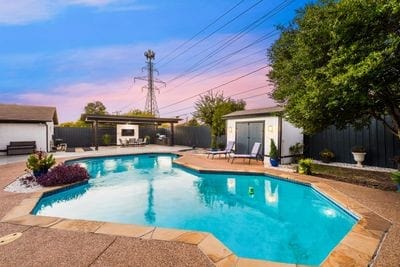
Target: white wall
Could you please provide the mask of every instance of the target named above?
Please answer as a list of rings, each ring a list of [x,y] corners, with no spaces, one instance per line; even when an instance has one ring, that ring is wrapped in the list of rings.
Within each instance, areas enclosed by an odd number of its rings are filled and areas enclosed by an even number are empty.
[[[303,144],[303,134],[301,129],[297,128],[292,124],[284,119],[283,118],[282,127],[282,141],[281,156],[287,156],[291,155],[289,151],[289,147],[294,145],[297,143],[299,143]],[[291,162],[291,158],[282,158],[281,161],[283,164]]]
[[[36,141],[37,150],[47,151],[50,146],[50,142],[51,138],[54,133],[54,127],[53,123],[48,123],[49,128],[48,137],[48,144],[46,141],[46,131],[47,125],[44,123],[0,123],[0,150],[6,150],[7,145],[9,145],[10,141]]]
[[[125,143],[127,139],[132,138],[139,138],[139,127],[138,125],[126,124],[117,124],[116,130],[117,132],[117,145],[121,145],[120,139],[122,139]],[[122,129],[133,129],[134,131],[134,136],[122,136]]]
[[[267,116],[265,117],[244,118],[240,119],[227,119],[227,141],[235,141],[236,127],[236,122],[249,122],[264,121],[264,155],[268,155],[270,150],[270,140],[273,139],[278,147],[278,133],[279,117],[275,116]],[[283,119],[282,122],[282,135],[281,156],[290,156],[289,147],[297,143],[298,142],[303,143],[303,136],[302,131],[294,126],[290,123]],[[280,163],[290,163],[291,158],[283,158]]]
[[[274,138],[275,144],[279,145],[278,144],[278,117],[256,117],[254,118],[231,119],[227,119],[227,141],[235,141],[236,129],[236,123],[239,122],[254,122],[261,121],[265,123],[264,128],[264,155],[269,154],[270,146],[270,140]]]

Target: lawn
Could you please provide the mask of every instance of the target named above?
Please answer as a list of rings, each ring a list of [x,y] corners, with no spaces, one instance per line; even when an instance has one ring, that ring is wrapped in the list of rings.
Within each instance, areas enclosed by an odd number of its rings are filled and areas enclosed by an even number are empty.
[[[394,182],[390,179],[390,173],[384,172],[356,169],[325,165],[317,164],[313,164],[312,169],[314,176],[346,182],[369,187],[383,190],[392,191],[396,191],[396,186]]]

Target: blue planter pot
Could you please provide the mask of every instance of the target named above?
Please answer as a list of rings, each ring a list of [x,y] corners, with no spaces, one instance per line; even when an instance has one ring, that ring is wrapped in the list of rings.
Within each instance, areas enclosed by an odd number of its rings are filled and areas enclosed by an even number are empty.
[[[37,178],[47,173],[48,171],[48,169],[40,169],[42,170],[37,170],[33,171],[34,176]]]
[[[400,183],[398,183],[397,186],[397,192],[400,192]]]
[[[274,159],[270,158],[270,162],[271,166],[276,167],[279,165],[279,161],[276,159]]]

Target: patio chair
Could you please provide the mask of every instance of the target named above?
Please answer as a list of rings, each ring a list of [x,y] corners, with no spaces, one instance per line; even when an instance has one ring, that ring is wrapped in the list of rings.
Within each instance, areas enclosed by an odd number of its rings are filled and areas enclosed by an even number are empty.
[[[119,143],[120,141],[121,146],[126,146],[127,145],[126,140],[124,140],[121,138],[119,138]]]
[[[207,153],[207,157],[208,159],[211,154],[213,159],[215,155],[220,155],[218,156],[225,155],[225,159],[232,151],[233,153],[233,149],[235,142],[233,141],[228,141],[227,145],[225,149],[226,150],[216,151],[210,151]]]
[[[235,154],[231,155],[232,161],[231,159],[231,163],[233,163],[234,159],[237,158],[249,159],[249,163],[250,165],[251,159],[256,159],[257,162],[260,155],[259,152],[261,147],[261,143],[257,142],[255,142],[253,146],[250,154]],[[229,162],[229,159],[228,160]]]
[[[138,145],[146,145],[147,143],[147,138],[146,137],[143,139],[139,138],[138,141]]]

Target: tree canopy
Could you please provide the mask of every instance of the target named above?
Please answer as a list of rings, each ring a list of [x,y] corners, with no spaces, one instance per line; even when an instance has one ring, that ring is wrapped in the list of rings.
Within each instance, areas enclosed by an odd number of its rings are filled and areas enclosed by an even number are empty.
[[[206,95],[200,96],[200,99],[195,102],[195,108],[194,117],[198,119],[211,128],[212,146],[214,149],[216,146],[216,138],[224,134],[225,134],[225,122],[222,117],[227,114],[236,111],[244,109],[246,104],[242,99],[237,101],[230,98],[223,97],[223,94],[216,93],[214,94],[211,92]]]
[[[61,123],[60,126],[61,127],[80,127],[78,128],[90,127],[90,124],[89,124],[82,120],[76,120],[78,121],[73,121]]]
[[[84,110],[85,114],[98,115],[104,115],[108,113],[105,106],[102,102],[98,101],[94,101],[87,104],[84,108]]]
[[[154,114],[153,114],[149,112],[143,111],[139,109],[133,109],[123,115],[130,116],[147,117],[155,117]]]
[[[374,118],[383,122],[387,128],[400,138],[400,6],[398,0],[321,0],[298,11],[291,25],[287,27],[279,27],[281,34],[268,53],[272,68],[267,77],[276,84],[272,97],[279,102],[285,104],[286,114],[289,120],[297,126],[303,128],[306,133],[315,133],[331,125],[342,128],[350,124],[356,127],[366,126]],[[388,115],[392,118],[391,123],[387,123],[383,118]]]

